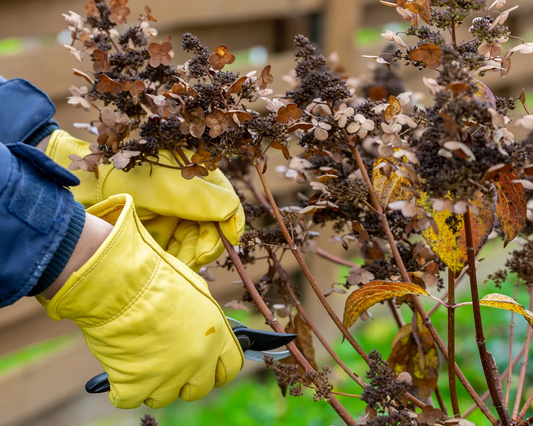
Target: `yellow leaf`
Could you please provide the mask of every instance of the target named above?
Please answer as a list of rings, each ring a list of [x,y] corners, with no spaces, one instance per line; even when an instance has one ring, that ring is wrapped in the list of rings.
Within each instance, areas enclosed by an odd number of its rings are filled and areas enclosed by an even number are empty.
[[[433,252],[438,255],[456,277],[460,273],[468,261],[467,256],[466,238],[464,228],[464,222],[462,214],[454,214],[447,210],[436,212],[430,207],[430,202],[427,196],[417,200],[418,206],[431,213],[438,227],[438,233],[431,227],[423,231],[423,235]],[[472,227],[472,235],[474,246],[474,252],[477,255],[484,244],[494,225],[496,207],[495,200],[485,195],[478,190],[470,201],[476,206],[479,212],[477,215],[470,211],[470,216]]]
[[[511,297],[496,293],[495,293],[484,296],[480,301],[480,305],[512,311],[521,315],[526,319],[533,329],[533,312],[526,309],[512,298]]]
[[[377,303],[396,297],[404,296],[410,294],[424,295],[429,296],[429,294],[426,290],[415,284],[398,282],[373,281],[366,284],[361,288],[355,291],[347,298],[345,308],[343,322],[345,327],[348,328],[354,324],[362,313]]]
[[[389,177],[382,173],[377,166],[386,161],[381,155],[374,163],[372,174],[372,184],[382,208],[386,209],[389,204],[396,201],[407,201],[412,197],[412,193],[403,189],[403,187],[411,187],[411,183],[408,179],[401,177],[395,173],[391,173]],[[411,173],[406,167],[399,166],[401,170],[407,173]],[[400,162],[391,158],[388,162],[395,164],[399,164]]]

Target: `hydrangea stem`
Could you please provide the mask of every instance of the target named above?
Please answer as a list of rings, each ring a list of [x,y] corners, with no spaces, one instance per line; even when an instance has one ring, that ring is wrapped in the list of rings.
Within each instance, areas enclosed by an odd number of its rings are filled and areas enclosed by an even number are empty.
[[[455,303],[455,279],[450,269],[448,267],[448,305],[450,306],[448,309],[448,351],[449,359],[455,360],[455,311],[454,307]],[[460,417],[460,410],[458,401],[455,372],[453,366],[449,364],[448,369],[449,389],[452,408],[455,417]]]
[[[478,288],[475,261],[475,256],[469,208],[463,216],[468,260],[468,273],[470,278],[470,282],[477,343],[481,361],[486,380],[492,400],[503,426],[510,426],[510,419],[504,403],[497,368],[492,357],[486,348],[486,340],[484,335],[481,314]]]

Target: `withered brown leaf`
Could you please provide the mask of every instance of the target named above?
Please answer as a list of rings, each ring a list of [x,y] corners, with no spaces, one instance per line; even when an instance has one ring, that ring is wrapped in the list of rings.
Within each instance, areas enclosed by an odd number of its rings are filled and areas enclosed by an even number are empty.
[[[274,80],[273,76],[270,73],[271,69],[271,65],[267,65],[261,72],[261,74],[258,80],[259,87],[262,91],[263,90],[267,88],[268,84],[271,84]]]
[[[119,25],[126,24],[127,22],[127,17],[131,11],[126,5],[129,0],[110,0],[110,9],[111,13],[110,17],[111,21]]]
[[[422,62],[429,68],[436,68],[440,66],[442,57],[442,51],[439,47],[434,44],[428,43],[421,45],[417,48],[413,50],[409,53],[409,57],[414,61]]]
[[[242,90],[242,86],[244,83],[248,78],[249,77],[244,76],[242,77],[241,77],[232,84],[228,89],[226,93],[226,99],[229,100],[229,99],[232,94],[240,92]]]
[[[393,372],[398,375],[403,372],[407,372],[411,375],[414,394],[423,401],[432,395],[437,385],[439,362],[436,344],[427,327],[422,322],[420,316],[418,316],[417,325],[421,347],[419,347],[413,335],[413,328],[411,323],[404,326],[397,333],[392,343],[392,351],[387,361]]]
[[[100,13],[98,9],[94,0],[90,0],[88,4],[84,7],[87,11],[87,17],[91,17],[100,18]]]
[[[515,238],[525,225],[526,221],[527,207],[527,202],[524,187],[519,183],[512,182],[519,179],[518,172],[514,169],[504,172],[499,172],[492,181],[496,187],[497,195],[497,201],[496,210],[505,238],[504,247]]]
[[[98,75],[99,82],[96,88],[98,92],[103,93],[107,92],[115,96],[119,94],[123,89],[121,84],[104,74]]]
[[[146,5],[145,8],[145,12],[146,16],[149,21],[157,22],[157,18],[153,15],[152,15],[150,6]]]
[[[199,177],[203,177],[208,176],[209,173],[207,169],[204,167],[194,163],[192,163],[183,167],[182,171],[181,169],[181,174],[184,179],[190,180],[197,176]]]
[[[99,49],[94,50],[92,55],[94,59],[93,70],[95,73],[106,72],[110,71],[111,67],[108,56],[108,53]]]

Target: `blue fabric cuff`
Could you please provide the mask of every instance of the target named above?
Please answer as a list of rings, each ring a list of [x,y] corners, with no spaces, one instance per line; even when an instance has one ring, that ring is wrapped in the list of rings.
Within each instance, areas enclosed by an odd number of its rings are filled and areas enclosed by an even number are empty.
[[[46,290],[56,279],[62,272],[69,260],[80,238],[85,222],[85,208],[78,202],[76,202],[74,208],[72,216],[66,233],[49,263],[36,285],[28,294],[28,296],[34,296]]]
[[[59,125],[54,119],[50,119],[47,123],[39,127],[23,142],[34,147],[43,139],[49,135],[56,130],[60,129]]]

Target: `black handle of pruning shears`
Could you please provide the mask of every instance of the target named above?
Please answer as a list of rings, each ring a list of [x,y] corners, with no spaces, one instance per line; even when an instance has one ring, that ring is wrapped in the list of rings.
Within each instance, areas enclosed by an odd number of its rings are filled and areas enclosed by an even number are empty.
[[[269,355],[274,357],[274,359],[282,359],[290,355],[289,351],[277,352],[267,352],[267,351],[278,348],[287,344],[298,336],[295,334],[280,333],[251,329],[247,327],[235,320],[228,318],[229,323],[233,325],[232,329],[245,355],[245,358],[260,362],[265,355]],[[93,394],[107,392],[110,390],[110,386],[108,374],[104,372],[94,377],[87,382],[85,386],[86,391]]]

